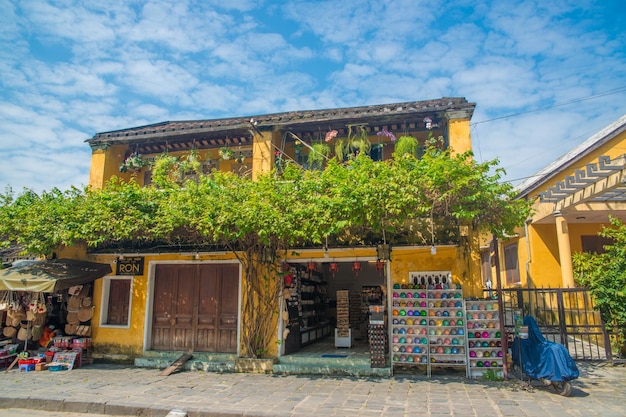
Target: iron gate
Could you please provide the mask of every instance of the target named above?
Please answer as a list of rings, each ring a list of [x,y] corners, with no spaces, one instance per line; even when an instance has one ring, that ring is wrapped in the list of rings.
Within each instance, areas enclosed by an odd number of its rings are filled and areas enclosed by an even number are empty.
[[[502,295],[505,324],[508,334],[513,334],[513,319],[516,310],[521,310],[523,316],[533,316],[539,325],[545,339],[565,345],[574,359],[583,360],[603,360],[612,361],[612,353],[609,338],[599,312],[595,309],[590,293],[586,288],[531,288],[523,289],[516,289],[502,289]],[[492,295],[496,292],[491,290]]]

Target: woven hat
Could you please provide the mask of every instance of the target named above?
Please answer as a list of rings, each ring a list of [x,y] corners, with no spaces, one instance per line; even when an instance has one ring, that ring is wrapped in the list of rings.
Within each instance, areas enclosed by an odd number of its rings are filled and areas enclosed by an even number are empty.
[[[90,320],[93,316],[94,312],[94,307],[87,307],[85,308],[80,308],[78,315],[80,322],[86,322]]]
[[[11,326],[6,326],[8,327],[4,327],[3,331],[3,335],[6,337],[12,338],[17,333],[17,329],[16,328]]]
[[[90,297],[85,297],[81,299],[81,307],[91,307],[92,305],[92,298]]]
[[[79,297],[75,296],[71,296],[68,301],[67,304],[67,308],[69,312],[78,312],[80,305],[81,301]]]
[[[11,320],[11,323],[9,325],[13,327],[18,327],[20,324],[22,319],[13,317]]]
[[[69,323],[65,325],[65,334],[68,335],[73,335],[75,334],[78,327],[78,324],[71,324]]]
[[[79,324],[80,320],[78,315],[78,311],[74,312],[68,312],[66,318],[67,323],[72,324]]]

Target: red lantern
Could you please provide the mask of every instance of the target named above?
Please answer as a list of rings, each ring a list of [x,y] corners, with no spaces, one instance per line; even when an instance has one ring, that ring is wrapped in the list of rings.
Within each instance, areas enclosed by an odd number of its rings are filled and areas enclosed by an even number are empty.
[[[332,274],[333,278],[335,277],[336,272],[338,272],[339,267],[338,263],[334,262],[332,262],[331,264],[330,262],[329,270]]]
[[[385,267],[385,262],[380,260],[377,260],[376,264],[376,268],[379,273],[379,276],[381,276],[381,278]]]
[[[356,273],[354,274],[358,277],[359,272],[361,269],[361,263],[359,262],[354,262],[352,268],[352,270]]]
[[[314,271],[316,270],[316,266],[314,262],[309,262],[307,266],[308,271]]]

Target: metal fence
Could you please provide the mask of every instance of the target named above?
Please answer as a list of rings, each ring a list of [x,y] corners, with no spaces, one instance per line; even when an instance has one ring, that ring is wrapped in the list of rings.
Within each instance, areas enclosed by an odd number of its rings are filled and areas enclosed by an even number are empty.
[[[521,311],[523,316],[533,316],[539,325],[544,337],[548,340],[563,344],[567,347],[572,357],[579,360],[600,360],[613,361],[610,340],[598,311],[594,308],[594,304],[589,291],[583,288],[530,288],[524,289],[502,289],[502,297],[504,312],[505,326],[509,334],[514,334],[514,317],[517,311]],[[490,294],[495,295],[495,291],[491,290]]]

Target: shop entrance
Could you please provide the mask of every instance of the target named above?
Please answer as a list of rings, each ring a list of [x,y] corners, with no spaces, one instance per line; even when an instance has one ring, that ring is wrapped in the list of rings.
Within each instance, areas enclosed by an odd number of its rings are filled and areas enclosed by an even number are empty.
[[[237,264],[162,264],[155,267],[153,316],[152,320],[152,350],[233,353],[237,353],[238,303],[239,268]]]
[[[370,317],[370,306],[375,305],[382,306],[386,305],[386,281],[383,270],[374,262],[360,261],[362,262],[321,262],[291,264],[293,276],[289,289],[291,296],[287,301],[289,317],[288,327],[289,331],[285,342],[284,355],[307,355],[332,357],[345,351],[353,355],[358,352],[370,354],[370,344],[368,332]]]

